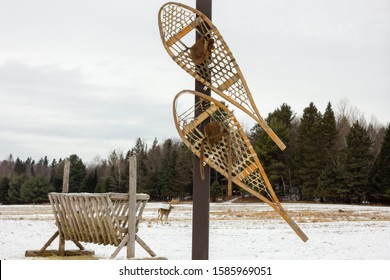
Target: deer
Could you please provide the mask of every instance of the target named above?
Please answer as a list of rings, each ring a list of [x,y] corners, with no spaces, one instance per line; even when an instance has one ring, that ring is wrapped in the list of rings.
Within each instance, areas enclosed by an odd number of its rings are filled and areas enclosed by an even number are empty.
[[[158,211],[158,215],[157,222],[157,224],[159,219],[163,225],[163,220],[162,220],[165,215],[165,221],[169,220],[168,219],[168,217],[171,211],[174,207],[170,204],[169,205],[169,209],[160,208]]]

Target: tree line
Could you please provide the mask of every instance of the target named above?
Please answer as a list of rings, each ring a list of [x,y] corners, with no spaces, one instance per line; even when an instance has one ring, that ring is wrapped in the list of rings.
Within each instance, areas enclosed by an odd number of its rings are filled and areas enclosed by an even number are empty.
[[[267,116],[266,121],[288,148],[281,152],[260,126],[256,125],[247,132],[253,146],[278,196],[282,199],[291,200],[318,201],[332,203],[357,203],[390,204],[390,125],[382,126],[373,118],[369,123],[358,110],[349,106],[347,102],[341,101],[336,114],[330,102],[322,114],[312,102],[304,110],[298,118],[289,105],[283,104]],[[133,154],[137,154],[137,191],[147,193],[154,199],[161,200],[172,198],[189,198],[192,194],[192,154],[182,142],[174,138],[159,143],[156,137],[150,148],[143,139],[138,138],[134,146],[126,152],[112,150],[107,159],[96,158],[86,165],[76,154],[68,156],[71,168],[69,183],[69,192],[127,192],[129,183],[128,157]],[[61,192],[63,179],[64,159],[50,161],[46,156],[37,161],[30,158],[24,160],[10,156],[0,162],[0,203],[8,204],[17,203],[38,203],[47,202],[47,194],[52,191]],[[211,198],[221,197],[224,182],[222,176],[212,171]]]

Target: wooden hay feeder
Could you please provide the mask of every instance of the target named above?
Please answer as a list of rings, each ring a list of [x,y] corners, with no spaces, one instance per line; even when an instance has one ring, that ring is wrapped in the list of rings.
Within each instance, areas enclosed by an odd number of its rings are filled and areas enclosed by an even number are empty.
[[[129,194],[123,193],[103,193],[99,194],[85,193],[50,193],[49,198],[55,218],[58,229],[54,235],[48,240],[41,250],[35,251],[26,251],[26,256],[40,256],[59,255],[63,256],[78,255],[90,255],[95,253],[92,251],[86,251],[80,242],[93,243],[103,245],[111,245],[118,246],[110,258],[115,258],[121,249],[127,245],[131,239],[131,227],[129,227],[129,222],[131,218],[135,218],[135,241],[153,257],[157,256],[136,233],[138,232],[138,225],[142,218],[142,214],[149,197],[147,194],[136,194],[136,211],[130,211],[129,202]],[[65,250],[65,240],[73,241],[80,250]],[[59,250],[46,250],[50,245],[59,235]]]

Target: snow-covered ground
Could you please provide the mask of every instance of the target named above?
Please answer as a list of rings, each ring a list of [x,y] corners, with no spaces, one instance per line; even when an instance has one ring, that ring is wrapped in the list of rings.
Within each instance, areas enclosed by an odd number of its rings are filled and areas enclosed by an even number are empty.
[[[228,259],[299,260],[361,260],[390,260],[390,207],[312,204],[282,204],[310,239],[306,243],[302,242],[285,222],[268,206],[262,203],[211,203],[210,208],[210,237],[209,258],[216,260]],[[0,205],[0,259],[25,259],[24,254],[26,250],[39,250],[56,230],[50,205]],[[144,213],[144,221],[140,224],[139,235],[159,256],[174,260],[191,260],[192,237],[192,204],[175,204],[167,223],[163,225],[156,222],[158,209],[164,205],[160,203],[148,203]],[[85,243],[86,250],[95,250],[96,257],[107,260],[116,247],[90,244]],[[137,245],[136,250],[137,257],[148,257],[147,253]],[[125,259],[125,249],[118,255],[118,259]],[[57,249],[59,241],[55,241],[49,249]],[[66,242],[68,250],[76,247],[70,242]]]

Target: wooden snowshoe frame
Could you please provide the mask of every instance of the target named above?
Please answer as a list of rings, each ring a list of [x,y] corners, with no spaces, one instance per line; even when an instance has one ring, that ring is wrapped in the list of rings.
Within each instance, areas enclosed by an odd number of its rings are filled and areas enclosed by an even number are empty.
[[[234,57],[219,31],[209,19],[201,12],[188,6],[178,3],[169,2],[161,7],[159,14],[159,28],[162,41],[165,48],[168,53],[176,63],[197,80],[212,90],[219,95],[245,112],[257,122],[279,147],[283,151],[286,147],[284,144],[268,125],[261,116],[258,110],[242,73]],[[213,40],[213,44],[210,57],[204,62],[196,65],[191,57],[191,47],[195,45],[193,32],[198,33],[203,40]]]
[[[178,93],[174,99],[173,106],[173,111],[176,128],[181,138],[190,150],[199,157],[201,156],[201,143],[205,136],[201,129],[203,122],[218,122],[223,128],[229,132],[229,137],[222,138],[217,144],[212,146],[204,145],[204,162],[228,179],[230,173],[232,182],[269,205],[283,218],[303,241],[309,240],[306,235],[284,210],[275,193],[261,164],[259,159],[243,129],[231,111],[224,105],[220,102],[204,94],[190,90],[185,90]],[[187,94],[198,97],[198,102],[194,105],[184,107],[178,104],[181,96]],[[195,118],[195,111],[202,112]],[[231,148],[230,150],[228,141],[230,141]],[[231,156],[227,153],[231,150]]]

